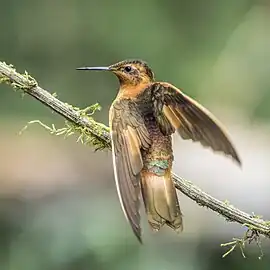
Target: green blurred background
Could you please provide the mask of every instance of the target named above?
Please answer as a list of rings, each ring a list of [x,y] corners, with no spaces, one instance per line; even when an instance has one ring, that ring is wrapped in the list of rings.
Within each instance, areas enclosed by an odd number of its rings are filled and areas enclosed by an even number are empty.
[[[108,123],[108,109],[117,92],[118,82],[112,74],[80,72],[74,68],[86,65],[107,65],[128,58],[141,58],[148,62],[153,69],[157,79],[171,82],[209,108],[227,127],[243,161],[243,168],[239,169],[229,160],[199,146],[174,137],[175,160],[174,171],[192,181],[211,194],[222,200],[226,199],[243,210],[261,215],[266,219],[270,216],[269,205],[270,171],[269,167],[270,151],[270,82],[269,78],[270,62],[270,6],[268,0],[190,0],[168,1],[163,0],[111,1],[78,0],[74,1],[1,0],[0,11],[1,39],[0,46],[1,60],[12,64],[21,72],[26,70],[37,79],[40,85],[51,92],[56,92],[61,100],[82,108],[99,101],[103,109],[95,115],[97,120]],[[138,244],[122,214],[114,185],[110,151],[93,153],[93,149],[80,145],[74,137],[66,139],[50,135],[40,127],[33,125],[22,136],[17,134],[29,120],[39,119],[48,124],[63,126],[63,119],[28,96],[22,97],[8,86],[0,85],[0,147],[1,151],[0,178],[0,270],[75,270],[93,269],[112,270],[116,269],[165,270],[183,269],[187,270],[242,269],[269,269],[269,241],[263,239],[264,259],[259,261],[260,251],[256,245],[247,245],[247,259],[242,259],[239,249],[225,259],[220,258],[226,250],[219,245],[241,235],[246,230],[239,225],[227,222],[216,214],[195,204],[183,195],[179,195],[185,223],[183,234],[177,235],[165,228],[159,233],[153,235],[144,219],[143,226],[144,247]]]

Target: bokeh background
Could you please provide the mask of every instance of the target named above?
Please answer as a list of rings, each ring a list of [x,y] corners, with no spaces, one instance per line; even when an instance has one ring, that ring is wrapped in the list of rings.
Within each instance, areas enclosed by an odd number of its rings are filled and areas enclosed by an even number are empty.
[[[40,85],[52,92],[56,92],[61,100],[82,108],[97,102],[101,103],[102,111],[95,114],[97,120],[108,124],[108,109],[117,92],[118,82],[112,74],[80,72],[74,68],[86,65],[106,65],[128,58],[140,58],[146,60],[154,70],[157,79],[171,82],[205,105],[226,125],[242,159],[243,168],[239,169],[232,161],[192,143],[174,137],[175,161],[173,171],[195,183],[207,192],[222,200],[228,200],[242,210],[269,218],[270,166],[270,82],[269,78],[270,64],[270,5],[268,0],[189,0],[169,1],[159,0],[115,1],[17,0],[1,1],[0,15],[1,35],[0,50],[1,60],[12,64],[21,72],[27,71],[38,80]],[[122,214],[115,189],[110,152],[106,151],[94,153],[92,148],[76,143],[76,136],[65,139],[53,136],[37,125],[33,125],[20,136],[19,131],[28,121],[39,119],[49,125],[53,123],[58,127],[62,127],[65,121],[38,102],[27,96],[22,97],[6,85],[0,85],[0,150],[0,270],[71,270],[98,269],[107,270],[122,269],[159,270],[190,269],[194,270],[235,269],[270,269],[269,239],[262,239],[265,256],[259,261],[260,251],[256,245],[248,245],[246,251],[247,260],[242,257],[238,249],[225,259],[220,258],[226,250],[219,245],[241,235],[246,231],[240,225],[227,222],[215,213],[199,206],[182,194],[178,194],[184,214],[184,233],[177,235],[167,228],[157,234],[153,234],[144,220],[143,227],[144,247],[138,244]]]

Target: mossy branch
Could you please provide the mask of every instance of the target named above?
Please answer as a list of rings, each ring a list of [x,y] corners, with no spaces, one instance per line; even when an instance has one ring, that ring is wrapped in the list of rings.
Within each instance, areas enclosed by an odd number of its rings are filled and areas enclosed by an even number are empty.
[[[64,135],[68,136],[77,132],[80,134],[78,139],[83,143],[87,143],[93,145],[98,149],[111,148],[110,139],[109,128],[103,124],[95,121],[89,114],[90,109],[90,115],[97,109],[97,105],[91,106],[83,110],[81,110],[61,101],[47,91],[40,87],[36,81],[26,72],[23,74],[17,73],[14,67],[3,62],[0,62],[0,82],[9,84],[14,88],[23,91],[23,93],[30,95],[54,111],[61,115],[67,120],[65,128],[57,129],[53,126],[49,127],[37,121],[33,121],[41,124],[52,133],[58,135]],[[193,183],[173,174],[174,183],[176,188],[198,204],[207,207],[223,216],[227,221],[236,222],[243,225],[252,236],[257,235],[255,236],[263,235],[269,238],[270,236],[270,223],[253,214],[246,213],[231,205],[227,202],[223,202],[215,198],[198,188]],[[238,239],[223,245],[224,246],[232,245],[231,252],[237,244],[242,243],[240,246],[241,250],[248,238],[247,233],[242,240],[242,242]],[[82,140],[83,136],[87,140]],[[224,254],[227,255],[228,251]]]
[[[74,124],[78,127],[85,129],[85,132],[87,132],[91,138],[94,145],[96,145],[100,148],[110,148],[110,140],[109,129],[104,125],[100,123],[95,122],[92,118],[87,115],[87,110],[81,110],[61,101],[47,91],[41,88],[36,81],[26,71],[23,75],[17,72],[12,65],[8,65],[4,62],[0,62],[0,83],[2,82],[6,83],[10,85],[17,90],[22,90],[26,94],[30,95],[52,109],[54,111],[61,115],[69,121]]]

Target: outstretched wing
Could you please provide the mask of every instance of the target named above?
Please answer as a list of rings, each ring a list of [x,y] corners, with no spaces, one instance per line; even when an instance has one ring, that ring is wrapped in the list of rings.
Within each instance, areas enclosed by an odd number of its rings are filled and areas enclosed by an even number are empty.
[[[112,149],[114,172],[117,189],[121,205],[126,217],[130,224],[133,231],[141,243],[141,235],[140,220],[139,205],[140,183],[139,174],[143,167],[143,163],[141,153],[141,149],[147,149],[150,145],[151,142],[147,128],[145,126],[144,121],[137,107],[136,103],[128,99],[120,100],[113,103],[110,110],[110,124],[112,144]]]
[[[167,135],[172,133],[176,130],[183,139],[190,139],[196,142],[200,142],[203,146],[212,148],[213,151],[222,152],[226,155],[230,156],[241,166],[241,161],[224,128],[220,122],[208,111],[201,105],[194,100],[183,93],[174,86],[168,83],[157,82],[152,84],[152,91],[154,102],[154,108],[158,123],[162,132]]]

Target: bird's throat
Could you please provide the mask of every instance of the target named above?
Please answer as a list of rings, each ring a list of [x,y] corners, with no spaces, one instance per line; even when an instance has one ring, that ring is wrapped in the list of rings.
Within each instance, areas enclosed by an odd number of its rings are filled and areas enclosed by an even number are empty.
[[[146,89],[150,86],[150,83],[141,83],[134,85],[126,84],[122,84],[120,87],[118,95],[118,98],[134,98],[138,96],[140,94]]]

